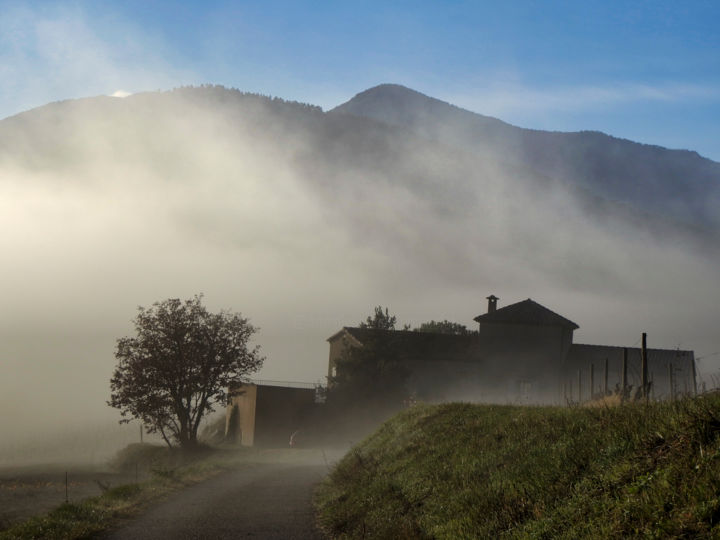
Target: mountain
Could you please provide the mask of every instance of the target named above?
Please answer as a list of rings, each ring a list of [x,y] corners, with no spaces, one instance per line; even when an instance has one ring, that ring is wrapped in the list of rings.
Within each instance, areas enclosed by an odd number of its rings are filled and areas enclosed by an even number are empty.
[[[53,103],[0,121],[0,165],[53,178],[55,182],[103,184],[141,179],[170,188],[216,180],[240,190],[248,178],[292,178],[303,192],[322,205],[324,214],[364,242],[391,242],[400,252],[414,249],[419,231],[440,244],[448,244],[436,222],[462,223],[506,220],[502,234],[486,240],[500,243],[525,237],[538,226],[528,220],[534,215],[547,228],[548,222],[565,231],[575,221],[622,233],[632,229],[671,244],[718,250],[720,165],[693,153],[643,145],[592,132],[560,133],[527,130],[459,108],[398,85],[382,85],[365,91],[326,114],[316,106],[246,93],[218,86],[188,87],[166,92],[145,92],[124,98],[98,97]],[[412,205],[418,213],[406,217],[408,227],[395,227],[397,218],[406,214]],[[447,246],[459,261],[469,257],[459,246]],[[370,218],[382,206],[389,214]],[[533,258],[533,246],[522,257]],[[376,230],[382,240],[366,233]],[[208,215],[200,223],[216,220]]]
[[[642,144],[591,131],[572,133],[550,132],[516,127],[497,119],[470,112],[399,85],[385,84],[367,90],[332,110],[331,114],[346,114],[370,118],[397,126],[403,126],[426,138],[515,164],[573,186],[580,186],[605,199],[629,204],[638,211],[645,211],[703,227],[720,228],[720,164],[687,150],[670,150],[662,147]]]

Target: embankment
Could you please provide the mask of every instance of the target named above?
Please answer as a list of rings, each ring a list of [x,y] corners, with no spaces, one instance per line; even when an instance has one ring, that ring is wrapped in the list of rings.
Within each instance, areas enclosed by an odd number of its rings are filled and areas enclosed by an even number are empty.
[[[720,528],[720,396],[710,395],[680,402],[631,405],[609,408],[558,408],[449,404],[434,406],[418,405],[396,416],[344,457],[315,495],[319,519],[326,532],[334,538],[534,538],[643,537],[718,537]]]

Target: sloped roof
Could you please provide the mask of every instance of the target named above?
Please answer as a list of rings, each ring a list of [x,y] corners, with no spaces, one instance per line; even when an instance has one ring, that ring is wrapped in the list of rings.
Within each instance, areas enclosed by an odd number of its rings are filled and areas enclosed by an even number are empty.
[[[559,326],[574,329],[580,328],[577,324],[530,299],[523,301],[500,308],[492,313],[485,313],[474,318],[474,320],[482,324],[487,323],[524,324],[532,325]]]
[[[383,330],[370,328],[344,327],[341,330],[329,337],[327,341],[331,342],[339,338],[348,337],[358,345],[362,345],[375,339],[391,339],[411,356],[417,359],[436,360],[474,361],[479,349],[479,339],[477,334],[458,335],[428,332],[397,330]]]

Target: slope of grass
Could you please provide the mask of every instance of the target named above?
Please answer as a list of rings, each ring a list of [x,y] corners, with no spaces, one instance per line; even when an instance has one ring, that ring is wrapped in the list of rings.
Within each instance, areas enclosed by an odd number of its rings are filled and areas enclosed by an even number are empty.
[[[315,496],[321,525],[333,538],[463,538],[720,537],[720,396],[709,396],[681,402],[604,408],[563,408],[472,405],[468,404],[420,405],[399,414],[349,453],[333,471]]]

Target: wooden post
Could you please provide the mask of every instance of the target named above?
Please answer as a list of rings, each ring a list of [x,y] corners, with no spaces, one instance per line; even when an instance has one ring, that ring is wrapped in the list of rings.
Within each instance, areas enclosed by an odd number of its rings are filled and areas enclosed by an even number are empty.
[[[691,361],[692,365],[693,388],[693,395],[697,395],[697,379],[696,366],[694,356]]]
[[[648,397],[648,376],[647,353],[647,346],[646,341],[647,335],[644,331],[642,334],[641,363],[641,377],[642,396],[646,398]]]
[[[671,401],[674,400],[674,392],[673,371],[673,365],[670,363],[668,366],[669,391],[670,399]]]
[[[143,441],[143,427],[141,423],[140,426],[140,431],[139,429],[140,435],[140,442],[142,445]]]
[[[621,383],[622,388],[623,398],[625,396],[627,389],[627,373],[628,353],[628,349],[624,347],[623,352],[622,375],[622,385]]]
[[[591,363],[590,376],[590,383],[589,400],[593,400],[595,386],[594,383],[594,364]]]
[[[603,391],[603,395],[606,396],[608,395],[608,370],[609,372],[608,365],[608,359],[606,356],[605,360],[604,371],[604,380]]]
[[[65,502],[67,503],[69,502],[68,495],[68,473],[66,470],[65,475]]]

